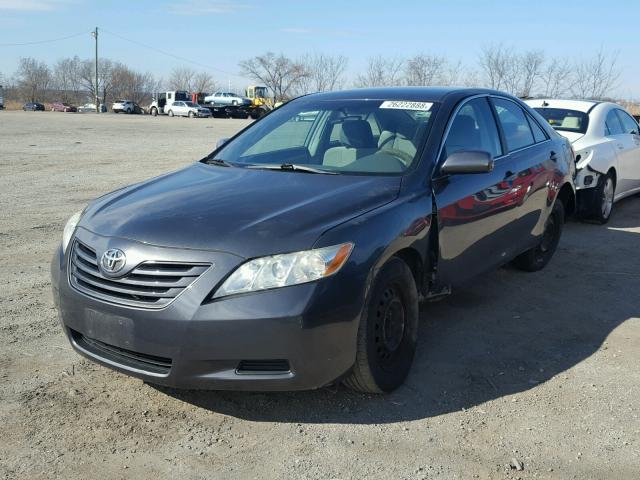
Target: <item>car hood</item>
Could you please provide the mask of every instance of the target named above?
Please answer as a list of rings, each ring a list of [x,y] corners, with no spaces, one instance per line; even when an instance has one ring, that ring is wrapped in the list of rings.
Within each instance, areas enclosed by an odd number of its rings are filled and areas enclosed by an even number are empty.
[[[390,202],[398,196],[401,177],[329,175],[213,166],[198,163],[181,170],[125,188],[99,198],[88,207],[79,225],[97,234],[126,238],[150,244],[173,247],[225,251],[247,258],[311,248],[322,233],[336,225]]]

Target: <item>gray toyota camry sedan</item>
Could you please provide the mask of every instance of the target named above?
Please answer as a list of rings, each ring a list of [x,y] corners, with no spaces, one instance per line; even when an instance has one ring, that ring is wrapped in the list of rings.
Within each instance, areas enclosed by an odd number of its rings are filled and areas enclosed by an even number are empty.
[[[549,262],[559,242],[565,218],[574,208],[574,161],[571,146],[536,113],[513,96],[490,90],[437,88],[382,88],[323,93],[301,97],[278,108],[225,142],[205,158],[185,168],[104,195],[70,218],[52,263],[53,292],[65,334],[76,351],[95,362],[152,383],[188,388],[264,390],[314,389],[338,381],[363,392],[388,392],[401,385],[410,370],[418,334],[418,305],[421,300],[450,292],[452,286],[510,261],[525,271],[539,270]]]

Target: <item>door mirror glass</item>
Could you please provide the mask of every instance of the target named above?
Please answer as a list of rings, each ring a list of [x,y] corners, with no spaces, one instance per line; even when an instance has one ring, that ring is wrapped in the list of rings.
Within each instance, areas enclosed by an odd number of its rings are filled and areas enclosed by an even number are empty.
[[[216,149],[218,149],[228,142],[229,138],[220,138],[216,144]]]
[[[441,168],[442,174],[462,174],[485,173],[491,172],[494,166],[494,162],[490,153],[485,151],[462,150],[453,153],[447,157]]]

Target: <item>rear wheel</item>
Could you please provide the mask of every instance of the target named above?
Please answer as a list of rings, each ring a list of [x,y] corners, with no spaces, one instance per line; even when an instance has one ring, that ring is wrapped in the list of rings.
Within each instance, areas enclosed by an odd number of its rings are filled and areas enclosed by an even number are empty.
[[[513,262],[516,267],[522,270],[532,272],[540,270],[546,266],[553,256],[561,238],[565,217],[565,213],[564,204],[558,199],[557,199],[549,216],[546,222],[544,231],[540,243],[535,247],[518,256]]]
[[[592,217],[601,224],[607,223],[610,219],[613,208],[615,192],[615,180],[611,171],[605,175],[600,177],[596,189],[595,201],[593,202]]]
[[[169,117],[173,117],[174,115],[173,111],[171,110],[169,110],[168,115]]]
[[[355,363],[351,374],[343,381],[349,388],[367,393],[383,393],[392,391],[402,384],[409,372],[413,359],[417,340],[418,318],[418,297],[416,285],[411,271],[405,262],[398,258],[392,258],[379,272],[376,279],[358,329]]]

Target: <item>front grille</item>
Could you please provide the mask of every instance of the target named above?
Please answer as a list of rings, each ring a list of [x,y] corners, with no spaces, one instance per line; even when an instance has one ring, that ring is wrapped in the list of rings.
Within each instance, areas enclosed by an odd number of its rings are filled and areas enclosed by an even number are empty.
[[[70,253],[69,272],[70,284],[79,291],[85,294],[106,301],[132,306],[148,308],[162,308],[166,306],[200,276],[211,265],[198,263],[181,263],[148,261],[140,264],[124,276],[117,278],[107,278],[102,274],[98,265],[98,259],[94,249],[75,239]]]
[[[242,360],[239,364],[236,371],[241,374],[281,374],[290,372],[290,366],[287,360],[276,359],[278,360]]]
[[[110,360],[116,363],[152,373],[165,375],[169,373],[173,361],[169,358],[154,356],[132,351],[115,346],[87,337],[70,328],[71,335],[78,346],[99,357]]]

